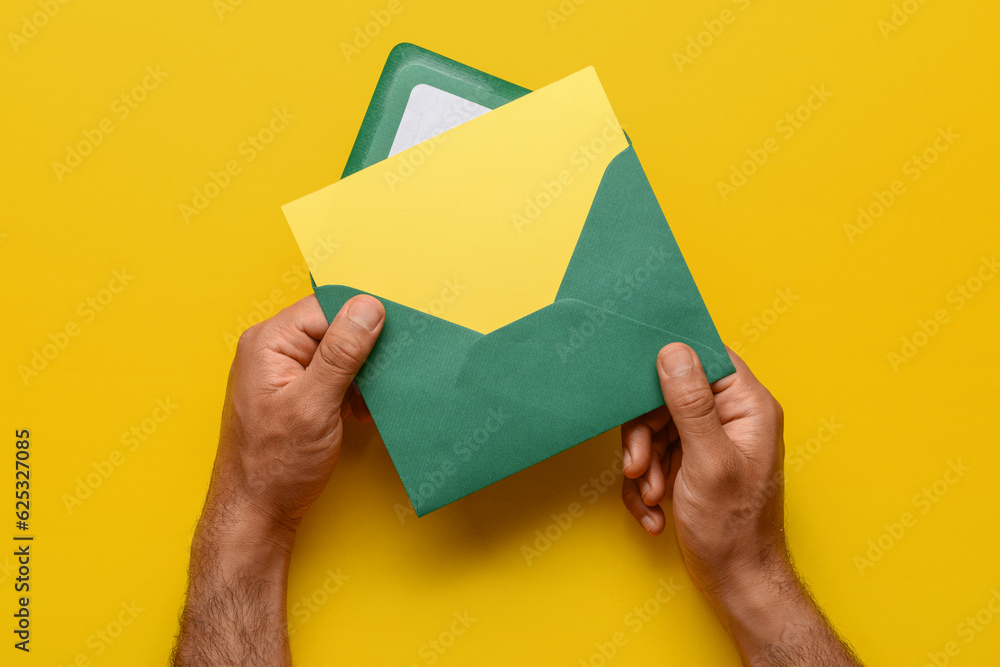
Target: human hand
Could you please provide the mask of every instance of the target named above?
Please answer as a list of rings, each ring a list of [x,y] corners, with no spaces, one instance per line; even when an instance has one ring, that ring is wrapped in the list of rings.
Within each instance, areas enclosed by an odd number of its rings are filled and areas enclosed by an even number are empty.
[[[670,499],[675,532],[689,575],[707,597],[739,651],[745,665],[860,665],[856,657],[838,636],[802,584],[791,563],[784,532],[783,415],[781,407],[740,358],[728,351],[737,372],[710,385],[695,352],[680,342],[661,349],[656,365],[666,405],[622,426],[624,503],[636,519],[654,536],[662,532],[667,521],[660,503]]]
[[[737,371],[709,386],[698,357],[687,345],[677,343],[666,346],[658,355],[657,366],[666,405],[622,426],[624,469],[623,502],[650,534],[660,534],[666,522],[660,503],[670,498],[677,537],[688,569],[696,585],[707,592],[742,569],[757,567],[767,560],[781,561],[786,552],[783,528],[783,467],[782,412],[778,403],[738,356],[729,351]]]
[[[330,325],[314,295],[306,297],[270,319],[250,328],[241,337],[229,377],[218,453],[210,492],[243,504],[276,525],[293,532],[329,480],[338,458],[343,435],[343,417],[350,413],[352,403],[362,419],[370,418],[352,380],[374,345],[384,323],[384,308],[375,298],[362,294],[348,301]]]
[[[337,461],[343,437],[343,419],[353,401],[356,410],[368,414],[351,383],[374,345],[384,323],[385,311],[375,298],[361,294],[347,302],[329,326],[316,298],[310,295],[242,334],[229,377],[218,450],[206,501],[192,544],[187,599],[171,664],[177,667],[206,667],[212,665],[291,665],[286,622],[287,573],[296,529],[308,509],[326,485]]]

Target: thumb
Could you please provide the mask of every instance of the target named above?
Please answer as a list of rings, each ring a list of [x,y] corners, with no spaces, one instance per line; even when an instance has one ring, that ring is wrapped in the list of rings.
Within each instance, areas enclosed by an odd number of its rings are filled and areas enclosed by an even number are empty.
[[[657,369],[665,402],[681,441],[685,462],[700,467],[708,463],[711,468],[716,468],[718,460],[728,456],[733,446],[724,430],[716,407],[715,398],[700,362],[692,348],[682,343],[673,343],[663,347],[658,356]]]
[[[339,408],[352,381],[371,351],[382,329],[385,318],[384,308],[378,300],[368,295],[358,295],[346,302],[329,326],[306,371],[310,384],[317,385],[320,393],[332,402],[331,408]]]

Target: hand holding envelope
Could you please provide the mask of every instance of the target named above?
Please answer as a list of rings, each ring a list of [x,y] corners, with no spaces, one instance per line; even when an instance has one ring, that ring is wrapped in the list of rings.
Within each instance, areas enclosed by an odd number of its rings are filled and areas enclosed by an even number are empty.
[[[620,127],[592,67],[506,104],[282,208],[305,257],[331,234],[339,246],[331,259],[313,268],[317,296],[329,319],[353,295],[364,292],[377,296],[386,308],[386,328],[356,380],[418,515],[425,514],[663,404],[654,366],[657,351],[669,342],[683,341],[696,350],[711,382],[734,370],[634,151]]]

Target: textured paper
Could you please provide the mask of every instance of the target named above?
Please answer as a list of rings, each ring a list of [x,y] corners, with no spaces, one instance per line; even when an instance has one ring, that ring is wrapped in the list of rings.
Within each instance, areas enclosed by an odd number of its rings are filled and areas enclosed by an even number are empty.
[[[598,173],[596,189],[567,187],[560,195],[564,208],[550,207],[518,233],[530,234],[545,224],[563,232],[577,230],[547,302],[519,317],[502,308],[492,314],[501,325],[484,334],[458,318],[464,290],[438,310],[399,300],[428,272],[440,280],[439,268],[428,257],[448,259],[434,247],[454,242],[436,235],[459,228],[458,220],[425,234],[407,236],[412,247],[388,261],[377,242],[370,243],[366,257],[373,271],[356,275],[365,280],[379,272],[379,287],[340,279],[340,256],[315,275],[317,297],[330,319],[350,297],[365,291],[381,299],[388,313],[381,338],[356,379],[417,513],[423,515],[663,404],[655,369],[656,352],[665,344],[683,340],[697,351],[711,381],[734,370],[634,151],[627,142],[612,155]],[[593,117],[603,115],[606,99],[589,85],[597,77],[588,69],[558,83],[525,96],[448,132],[441,146],[458,147],[435,155],[438,160],[452,154],[468,161],[465,143],[476,148],[478,173],[487,174],[490,165],[499,166],[493,185],[480,187],[482,212],[464,209],[463,189],[474,186],[446,164],[425,172],[418,188],[437,202],[439,216],[450,216],[452,201],[463,222],[474,227],[476,219],[499,219],[491,190],[509,186],[506,170],[531,168],[532,160],[552,157],[531,151],[512,167],[506,150],[526,127],[511,127],[502,112],[533,125],[561,113],[563,126],[578,127],[575,147],[593,140]],[[341,231],[347,223],[363,228],[375,217],[365,210],[397,211],[390,220],[378,222],[389,233],[412,223],[402,202],[422,201],[383,191],[384,202],[370,202],[374,180],[368,174],[382,175],[402,153],[284,207],[286,215],[305,253],[311,235],[330,234],[339,244]],[[512,273],[493,278],[521,297],[538,286],[518,283],[516,271],[533,267],[507,264]],[[485,243],[476,256],[483,262],[492,262]],[[490,302],[482,302],[477,312],[490,315]],[[543,244],[554,257],[566,249]],[[475,243],[482,230],[463,236]],[[574,93],[568,106],[562,92]],[[588,124],[572,117],[578,114],[589,118]],[[546,239],[563,242],[561,233]],[[347,185],[356,178],[364,187]]]
[[[392,151],[405,113],[414,89],[422,85],[427,85],[452,94],[476,106],[494,109],[528,93],[529,90],[410,43],[399,43],[391,49],[381,73],[342,174],[343,178],[388,157]]]
[[[490,111],[490,109],[459,96],[427,84],[418,84],[412,88],[389,153],[390,157],[432,138],[467,121]]]
[[[304,257],[315,257],[331,231],[338,246],[336,257],[311,269],[316,284],[347,284],[426,313],[444,316],[450,321],[484,334],[552,304],[606,165],[629,144],[591,67],[506,105],[283,207]],[[440,184],[448,184],[445,197]]]

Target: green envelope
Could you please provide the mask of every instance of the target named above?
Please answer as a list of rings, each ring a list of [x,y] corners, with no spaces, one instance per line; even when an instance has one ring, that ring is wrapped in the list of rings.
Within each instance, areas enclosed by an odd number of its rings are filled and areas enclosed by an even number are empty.
[[[494,109],[531,91],[470,67],[413,44],[402,43],[395,46],[389,53],[342,175],[344,177],[389,157],[400,130],[400,126],[415,88],[422,86],[429,86],[486,109]]]
[[[386,322],[379,341],[356,380],[417,514],[423,515],[663,404],[655,368],[656,353],[667,343],[682,341],[696,350],[711,382],[735,371],[733,367],[630,142],[606,166],[599,181],[552,302],[485,334],[375,293],[386,307]],[[363,290],[348,285],[317,284],[314,291],[330,320],[346,301]],[[301,210],[295,201],[284,208],[294,231]],[[470,130],[450,130],[460,143]]]

